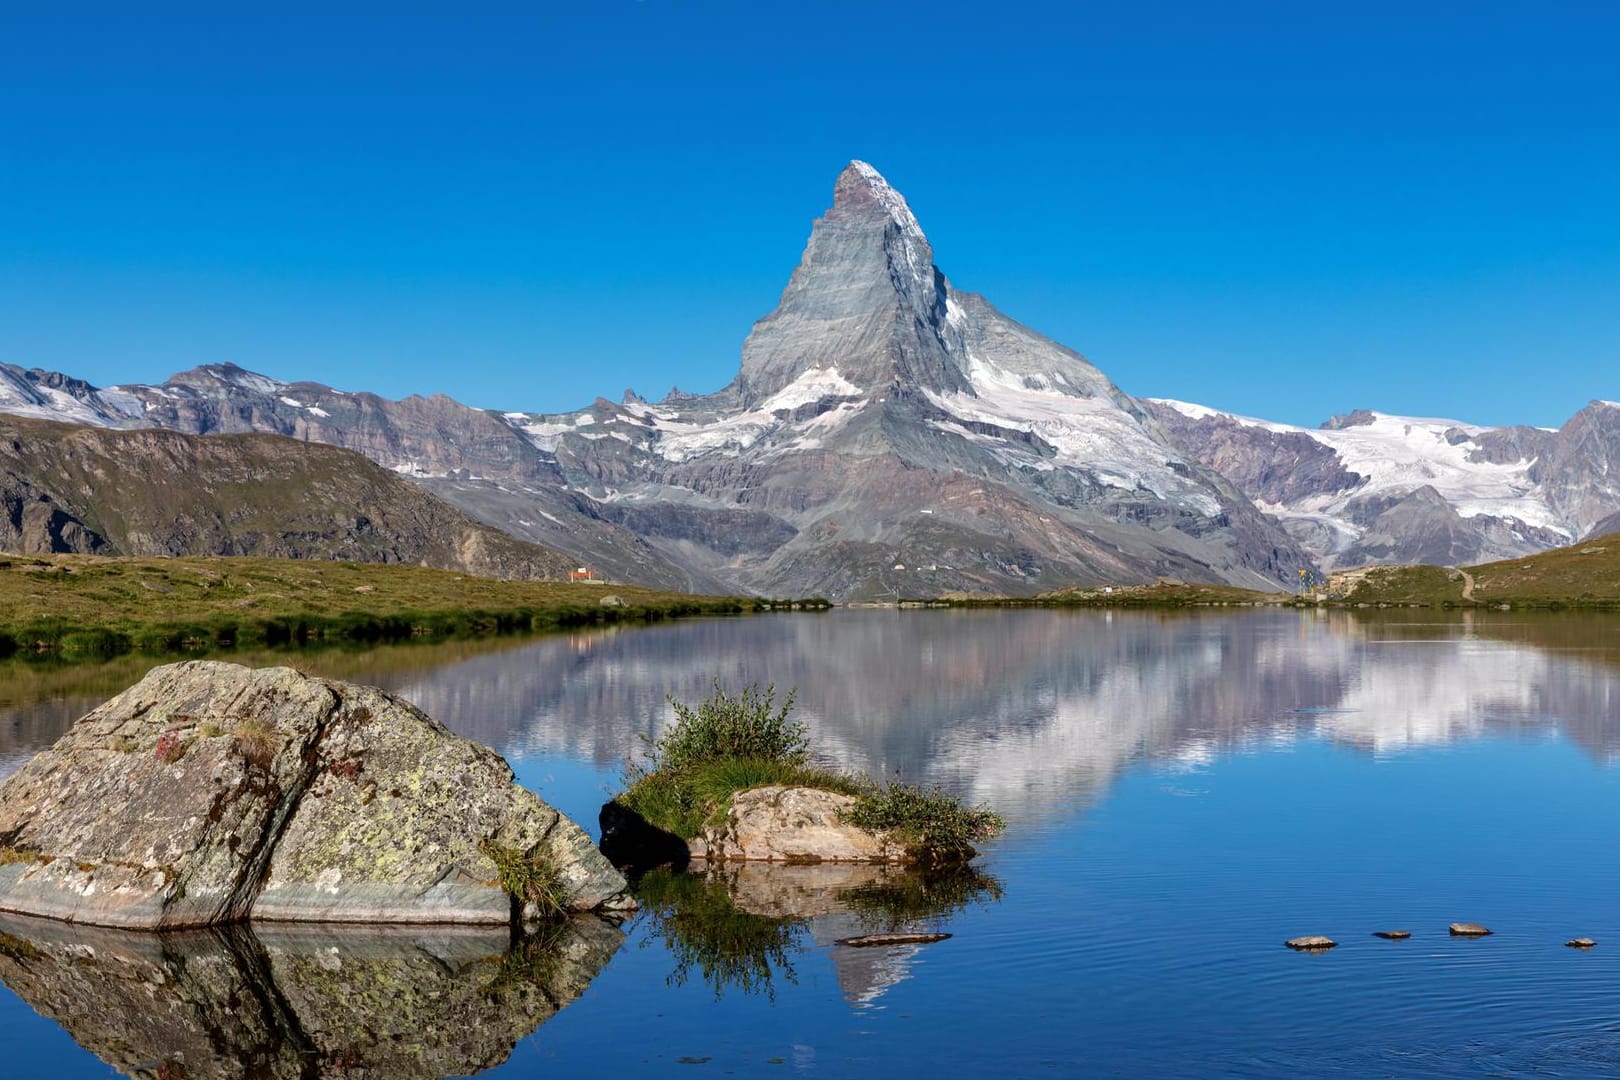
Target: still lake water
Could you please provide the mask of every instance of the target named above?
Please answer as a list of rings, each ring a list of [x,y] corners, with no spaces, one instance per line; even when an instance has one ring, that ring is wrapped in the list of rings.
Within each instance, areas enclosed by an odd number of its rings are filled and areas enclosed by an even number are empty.
[[[664,694],[696,702],[712,683],[793,686],[818,751],[843,767],[940,786],[1002,810],[1010,827],[975,864],[986,877],[926,894],[889,881],[783,867],[694,892],[666,879],[622,931],[591,922],[525,960],[533,979],[489,982],[505,943],[456,934],[279,933],[156,937],[7,922],[0,926],[0,1026],[6,1075],[95,1076],[205,1076],[243,1060],[242,1074],[408,1076],[481,1071],[512,1077],[664,1074],[678,1066],[723,1074],[1125,1076],[1620,1075],[1620,618],[1405,615],[1386,617],[1290,610],[1195,616],[1124,612],[855,612],[700,621],[536,640],[298,656],[301,666],[392,688],[459,732],[499,748],[527,784],[594,832],[599,804],[620,785],[622,766],[669,718]],[[0,775],[54,739],[72,719],[141,674],[131,662],[102,672],[0,674]],[[938,928],[954,936],[933,945],[861,950],[835,943],[852,933],[895,926]],[[1312,932],[1341,942],[1324,955],[1293,954],[1281,941]],[[1451,920],[1482,921],[1497,933],[1476,941],[1447,936]],[[292,1048],[260,1014],[299,1016]],[[1410,928],[1410,941],[1376,940],[1375,929]],[[1600,940],[1586,953],[1562,945],[1577,934]]]

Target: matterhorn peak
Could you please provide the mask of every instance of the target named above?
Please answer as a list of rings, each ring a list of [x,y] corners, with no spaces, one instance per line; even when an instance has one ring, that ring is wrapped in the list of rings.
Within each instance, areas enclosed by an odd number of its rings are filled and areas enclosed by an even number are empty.
[[[872,207],[880,209],[904,232],[922,237],[923,233],[905,198],[889,184],[879,171],[869,164],[858,159],[852,161],[840,174],[835,184],[834,208],[861,209]]]

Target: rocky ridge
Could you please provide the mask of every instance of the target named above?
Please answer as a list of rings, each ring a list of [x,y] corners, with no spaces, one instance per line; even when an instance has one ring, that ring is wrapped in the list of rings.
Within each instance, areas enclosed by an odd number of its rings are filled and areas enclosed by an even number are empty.
[[[1611,531],[1620,499],[1620,405],[1595,400],[1557,430],[1522,427],[1487,428],[1446,419],[1414,418],[1359,409],[1311,429],[1230,414],[1187,402],[1156,400],[1143,403],[1186,454],[1228,478],[1263,511],[1274,518],[1327,569],[1346,569],[1374,563],[1473,564],[1531,554]]]
[[[313,558],[423,565],[498,578],[564,580],[577,563],[570,556],[526,542],[474,520],[411,483],[354,453],[324,445],[305,445],[263,435],[199,438],[164,430],[111,430],[0,416],[0,549],[27,554],[70,553],[162,556],[196,554]]]

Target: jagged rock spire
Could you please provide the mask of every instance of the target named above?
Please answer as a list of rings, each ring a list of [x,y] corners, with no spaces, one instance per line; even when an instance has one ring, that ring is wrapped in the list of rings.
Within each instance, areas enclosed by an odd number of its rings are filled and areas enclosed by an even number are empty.
[[[905,199],[870,164],[853,160],[836,178],[833,206],[815,222],[806,249],[775,311],[757,323],[744,346],[742,369],[734,386],[748,404],[758,404],[815,368],[836,368],[843,378],[869,393],[879,394],[894,383],[920,383],[944,391],[967,386],[957,360],[953,358],[946,321],[948,284],[934,264],[932,248]]]
[[[834,208],[855,212],[874,207],[883,211],[901,231],[926,243],[922,230],[905,199],[876,169],[864,161],[854,160],[840,173],[834,187]]]

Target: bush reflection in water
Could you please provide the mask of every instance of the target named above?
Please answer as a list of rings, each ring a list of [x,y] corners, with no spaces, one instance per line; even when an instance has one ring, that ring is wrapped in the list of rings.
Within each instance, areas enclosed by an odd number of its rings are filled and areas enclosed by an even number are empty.
[[[921,869],[860,864],[796,865],[733,863],[680,871],[663,868],[646,871],[634,884],[634,892],[652,926],[642,945],[661,941],[675,962],[667,981],[672,986],[684,985],[695,972],[720,999],[728,989],[774,999],[777,980],[796,984],[795,956],[808,949],[844,937],[878,933],[941,931],[954,915],[970,905],[987,905],[1000,900],[1003,890],[998,880],[966,864]]]

